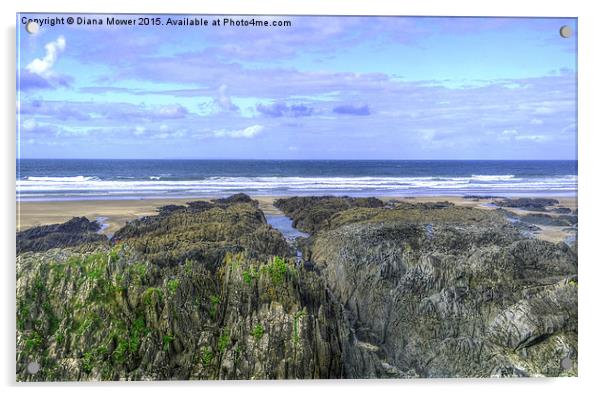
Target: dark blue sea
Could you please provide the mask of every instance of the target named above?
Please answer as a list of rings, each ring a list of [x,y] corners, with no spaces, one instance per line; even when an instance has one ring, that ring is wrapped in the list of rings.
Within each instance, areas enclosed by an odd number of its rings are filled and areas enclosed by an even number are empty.
[[[17,162],[17,198],[24,201],[33,200],[117,199],[224,196],[240,192],[256,195],[288,196],[293,195],[406,196],[457,195],[534,196],[539,195],[569,196],[577,194],[577,161],[501,161],[359,160],[115,160],[88,160],[22,159]]]

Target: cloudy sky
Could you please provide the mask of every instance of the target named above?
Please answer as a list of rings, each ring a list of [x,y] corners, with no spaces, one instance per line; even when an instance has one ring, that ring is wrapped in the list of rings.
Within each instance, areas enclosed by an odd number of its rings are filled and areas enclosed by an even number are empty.
[[[576,37],[562,38],[557,31],[564,24],[577,28],[575,19],[308,17],[262,17],[266,20],[290,20],[292,27],[171,27],[43,26],[38,34],[28,35],[20,24],[18,38],[18,151],[23,158],[204,158],[299,159],[576,159]]]

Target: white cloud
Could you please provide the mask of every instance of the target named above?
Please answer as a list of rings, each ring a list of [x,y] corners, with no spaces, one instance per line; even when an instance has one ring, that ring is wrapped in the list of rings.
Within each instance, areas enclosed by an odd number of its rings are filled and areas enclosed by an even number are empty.
[[[66,44],[65,38],[61,36],[54,41],[49,42],[45,45],[46,55],[42,58],[37,58],[30,62],[26,67],[27,70],[32,73],[44,77],[48,77],[52,75],[52,68],[57,59],[59,53],[65,50]]]
[[[164,106],[159,109],[159,115],[164,118],[180,118],[184,117],[188,114],[188,110],[184,107],[178,104],[173,104],[175,105],[170,105]]]
[[[522,135],[516,137],[516,140],[524,140],[536,142],[543,142],[549,139],[549,137],[548,136],[538,135]]]
[[[543,121],[539,119],[535,118],[530,121],[530,124],[535,125],[539,125],[543,124]]]
[[[180,130],[174,131],[169,131],[168,133],[167,129],[161,129],[163,133],[154,134],[152,137],[156,139],[178,139],[184,137],[185,137],[186,133],[184,131]]]
[[[142,126],[136,126],[134,133],[134,135],[135,135],[139,136],[144,134],[146,130],[146,128]]]
[[[35,119],[26,119],[22,124],[22,129],[26,131],[30,131],[35,129],[37,126],[37,121],[36,123]]]
[[[232,102],[230,97],[228,96],[226,92],[228,88],[226,84],[221,84],[218,90],[218,96],[215,100],[216,104],[224,111],[237,111],[238,107]]]
[[[235,130],[218,130],[213,132],[214,137],[221,137],[242,138],[252,138],[256,136],[261,133],[264,129],[264,127],[260,125],[254,125],[243,129]]]

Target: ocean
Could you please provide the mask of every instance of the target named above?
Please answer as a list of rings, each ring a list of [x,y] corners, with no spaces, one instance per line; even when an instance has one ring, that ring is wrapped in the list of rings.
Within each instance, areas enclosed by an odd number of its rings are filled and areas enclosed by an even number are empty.
[[[22,159],[17,162],[17,199],[23,201],[198,197],[225,196],[241,192],[258,196],[324,195],[379,196],[484,195],[507,196],[533,196],[542,195],[569,196],[577,194],[577,161],[488,161],[478,160],[458,161],[436,160],[136,160]]]

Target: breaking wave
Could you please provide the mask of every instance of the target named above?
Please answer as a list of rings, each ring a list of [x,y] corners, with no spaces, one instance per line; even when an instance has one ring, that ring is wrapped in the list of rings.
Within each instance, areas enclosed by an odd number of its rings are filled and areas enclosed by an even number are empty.
[[[194,180],[162,180],[158,175],[142,180],[104,180],[97,177],[84,176],[64,177],[28,177],[17,181],[17,193],[22,200],[100,197],[110,198],[129,197],[212,196],[241,192],[259,195],[347,194],[352,195],[428,195],[501,194],[544,193],[553,194],[574,193],[577,189],[577,176],[573,175],[545,177],[517,177],[513,175],[473,175],[469,177],[210,177]]]

